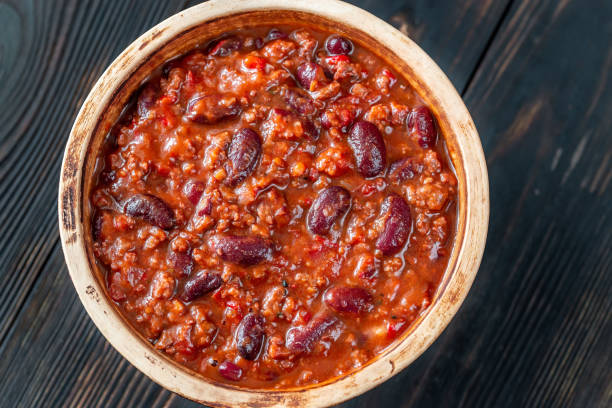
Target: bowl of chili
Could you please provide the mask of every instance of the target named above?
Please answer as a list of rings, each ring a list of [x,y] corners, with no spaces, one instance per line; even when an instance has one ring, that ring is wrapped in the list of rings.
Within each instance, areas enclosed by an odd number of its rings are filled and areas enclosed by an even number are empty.
[[[487,170],[478,134],[467,109],[447,77],[417,45],[389,25],[359,8],[337,1],[212,1],[173,15],[137,39],[105,71],[82,106],[67,143],[60,180],[59,201],[60,235],[70,275],[87,312],[109,342],[138,369],[171,391],[211,406],[329,406],[353,397],[385,381],[410,364],[440,335],[463,301],[478,270],[486,238],[489,211]]]

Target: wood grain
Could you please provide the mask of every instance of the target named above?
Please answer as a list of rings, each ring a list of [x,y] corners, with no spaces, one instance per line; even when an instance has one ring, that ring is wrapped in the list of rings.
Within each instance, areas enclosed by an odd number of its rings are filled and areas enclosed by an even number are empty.
[[[604,0],[591,2],[527,0],[501,1],[362,1],[353,1],[403,29],[438,62],[464,96],[481,135],[489,164],[492,204],[490,233],[483,265],[469,297],[450,327],[426,354],[392,380],[342,407],[416,406],[549,406],[602,407],[612,405],[612,274],[612,186],[612,87],[609,73],[612,69],[612,4]],[[58,242],[55,201],[60,159],[66,138],[80,104],[101,72],[120,51],[148,28],[194,1],[141,1],[15,0],[0,2],[0,205],[0,374],[0,406],[52,406],[181,407],[198,406],[158,387],[119,356],[93,326],[78,300],[69,279]]]

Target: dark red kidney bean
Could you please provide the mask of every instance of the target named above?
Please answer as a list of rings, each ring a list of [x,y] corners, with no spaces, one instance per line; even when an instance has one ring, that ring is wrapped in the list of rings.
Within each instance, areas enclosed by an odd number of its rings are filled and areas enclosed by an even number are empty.
[[[296,353],[309,352],[317,341],[333,326],[338,322],[338,319],[334,316],[330,314],[320,314],[312,318],[305,326],[293,327],[287,330],[285,342],[286,347],[291,351]]]
[[[314,201],[309,210],[307,217],[307,225],[309,230],[314,234],[323,235],[327,234],[336,220],[344,215],[349,209],[351,202],[351,198],[350,194],[345,188],[338,186],[332,186],[322,190]]]
[[[204,191],[205,187],[204,183],[200,181],[189,180],[183,187],[183,192],[185,195],[193,205],[197,205]]]
[[[263,38],[260,37],[258,37],[254,39],[253,43],[253,47],[256,49],[261,49],[265,43]]]
[[[261,155],[262,150],[260,137],[255,131],[249,128],[240,128],[234,135],[230,143],[227,154],[229,159],[227,172],[228,176],[226,180],[229,185],[235,186],[245,180],[254,170]]]
[[[196,206],[195,212],[195,216],[202,217],[206,215],[210,215],[212,212],[212,199],[209,197],[201,197],[197,205]]]
[[[225,119],[233,117],[239,114],[241,110],[239,102],[237,98],[236,98],[228,104],[220,95],[205,95],[197,94],[187,103],[186,116],[191,121],[202,124],[213,124]]]
[[[389,168],[389,172],[388,176],[390,181],[395,183],[399,183],[413,178],[418,174],[422,173],[422,165],[412,158],[405,158],[396,161],[391,164]]]
[[[272,253],[272,246],[270,241],[257,236],[248,236],[225,235],[217,236],[213,241],[213,246],[215,250],[223,260],[245,266],[255,265],[269,258]]]
[[[282,39],[287,38],[287,34],[286,34],[280,30],[275,28],[272,28],[268,33],[266,37],[266,41],[272,41],[278,39]]]
[[[116,171],[115,170],[111,170],[109,171],[105,171],[101,172],[100,177],[100,181],[105,184],[110,184],[115,181],[116,181],[117,177]]]
[[[360,257],[356,266],[356,273],[359,278],[367,282],[371,282],[378,277],[380,268],[381,268],[380,261],[372,255],[368,254]]]
[[[383,138],[377,126],[370,122],[361,120],[354,124],[351,129],[347,140],[353,152],[359,172],[365,177],[373,177],[383,172],[386,165],[386,149]]]
[[[201,271],[189,279],[185,284],[181,295],[181,299],[186,302],[190,302],[202,296],[219,288],[223,283],[220,273],[209,271]]]
[[[164,201],[157,197],[149,194],[137,194],[128,199],[124,204],[123,211],[128,216],[141,219],[162,229],[169,230],[175,226],[175,220],[173,211]]]
[[[138,97],[137,106],[138,114],[141,116],[146,116],[148,112],[155,104],[157,100],[159,92],[159,88],[153,84],[149,83],[142,88]]]
[[[193,260],[191,254],[191,248],[187,251],[183,252],[179,252],[169,249],[168,254],[168,258],[172,266],[183,275],[186,276],[190,275],[193,269]]]
[[[272,111],[273,114],[276,115],[283,117],[286,117],[290,115],[290,112],[284,109],[278,108],[273,108]]]
[[[326,110],[321,116],[320,122],[322,127],[326,129],[328,129],[332,127],[332,123],[330,120],[328,112]]]
[[[234,51],[239,50],[242,46],[242,40],[238,37],[228,37],[226,38],[220,39],[213,42],[209,47],[208,54],[214,56],[226,56],[230,55]]]
[[[264,329],[265,320],[260,314],[250,313],[243,318],[236,330],[235,337],[238,353],[244,358],[251,361],[256,359],[260,351],[264,341],[265,332]]]
[[[226,360],[220,364],[218,368],[220,375],[229,380],[233,381],[237,381],[241,379],[243,373],[241,368],[234,363],[230,361]]]
[[[302,127],[305,135],[312,141],[317,141],[320,135],[319,130],[312,121],[308,119],[304,119],[303,121],[302,119]]]
[[[98,241],[101,239],[102,235],[103,221],[104,217],[104,213],[100,211],[96,211],[93,216],[92,219],[92,234],[94,241]]]
[[[332,35],[327,38],[326,43],[326,49],[330,55],[348,55],[352,53],[354,48],[352,42],[346,38],[338,35]]]
[[[307,62],[298,66],[296,72],[296,78],[301,86],[306,90],[310,90],[311,84],[315,79],[321,81],[325,79],[325,76],[322,67],[315,63],[311,62]]]
[[[428,148],[435,146],[437,137],[437,133],[433,116],[430,110],[425,106],[421,106],[411,111],[411,112],[408,116],[407,124],[410,131],[415,131],[419,137],[418,142],[421,147]]]
[[[295,90],[287,88],[283,90],[283,94],[285,101],[290,108],[296,112],[303,115],[311,115],[317,112],[313,101],[308,95],[303,95]]]
[[[409,206],[403,198],[397,194],[393,193],[383,201],[381,209],[381,216],[384,217],[384,227],[376,243],[376,248],[382,251],[383,255],[392,255],[398,252],[405,244],[411,231],[411,214]]]
[[[171,60],[164,64],[162,68],[162,77],[166,79],[167,79],[172,69],[179,67],[181,58],[176,58],[172,60]],[[188,54],[191,55],[191,53]]]
[[[328,289],[325,293],[324,298],[325,303],[334,310],[338,312],[353,314],[358,314],[369,311],[373,308],[372,301],[372,296],[366,289],[358,287],[336,287]]]

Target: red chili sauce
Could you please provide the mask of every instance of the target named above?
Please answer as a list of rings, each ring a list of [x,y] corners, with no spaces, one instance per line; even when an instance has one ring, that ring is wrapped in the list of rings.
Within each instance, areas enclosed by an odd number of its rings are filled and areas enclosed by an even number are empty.
[[[91,195],[93,252],[105,269],[109,295],[128,319],[158,349],[184,365],[212,379],[255,388],[285,388],[317,383],[358,369],[380,353],[429,306],[446,267],[454,238],[457,208],[457,182],[434,116],[412,89],[375,54],[344,37],[298,26],[238,30],[167,64],[139,90],[134,102],[110,133],[98,163],[97,181]]]

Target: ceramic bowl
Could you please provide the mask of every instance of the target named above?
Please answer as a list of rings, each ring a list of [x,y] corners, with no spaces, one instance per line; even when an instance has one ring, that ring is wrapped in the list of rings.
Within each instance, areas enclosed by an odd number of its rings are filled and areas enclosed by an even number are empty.
[[[134,41],[108,68],[97,82],[84,103],[73,126],[65,151],[59,187],[59,222],[62,244],[70,275],[80,298],[91,318],[105,337],[124,357],[145,374],[165,388],[203,404],[219,407],[317,407],[333,405],[358,395],[389,379],[407,366],[426,350],[450,322],[467,294],[477,272],[484,248],[488,225],[489,206],[487,170],[479,137],[469,113],[450,81],[430,57],[406,36],[376,17],[356,7],[338,1],[322,0],[213,0],[188,9],[165,20]],[[341,33],[376,53],[406,79],[433,111],[446,141],[459,183],[458,219],[455,240],[447,269],[430,306],[404,334],[373,360],[355,372],[316,385],[282,390],[255,390],[217,383],[183,367],[155,349],[125,320],[107,294],[103,278],[88,244],[91,230],[89,201],[96,158],[104,138],[132,94],[149,74],[169,59],[182,54],[229,30],[246,26],[288,24],[305,24]]]

